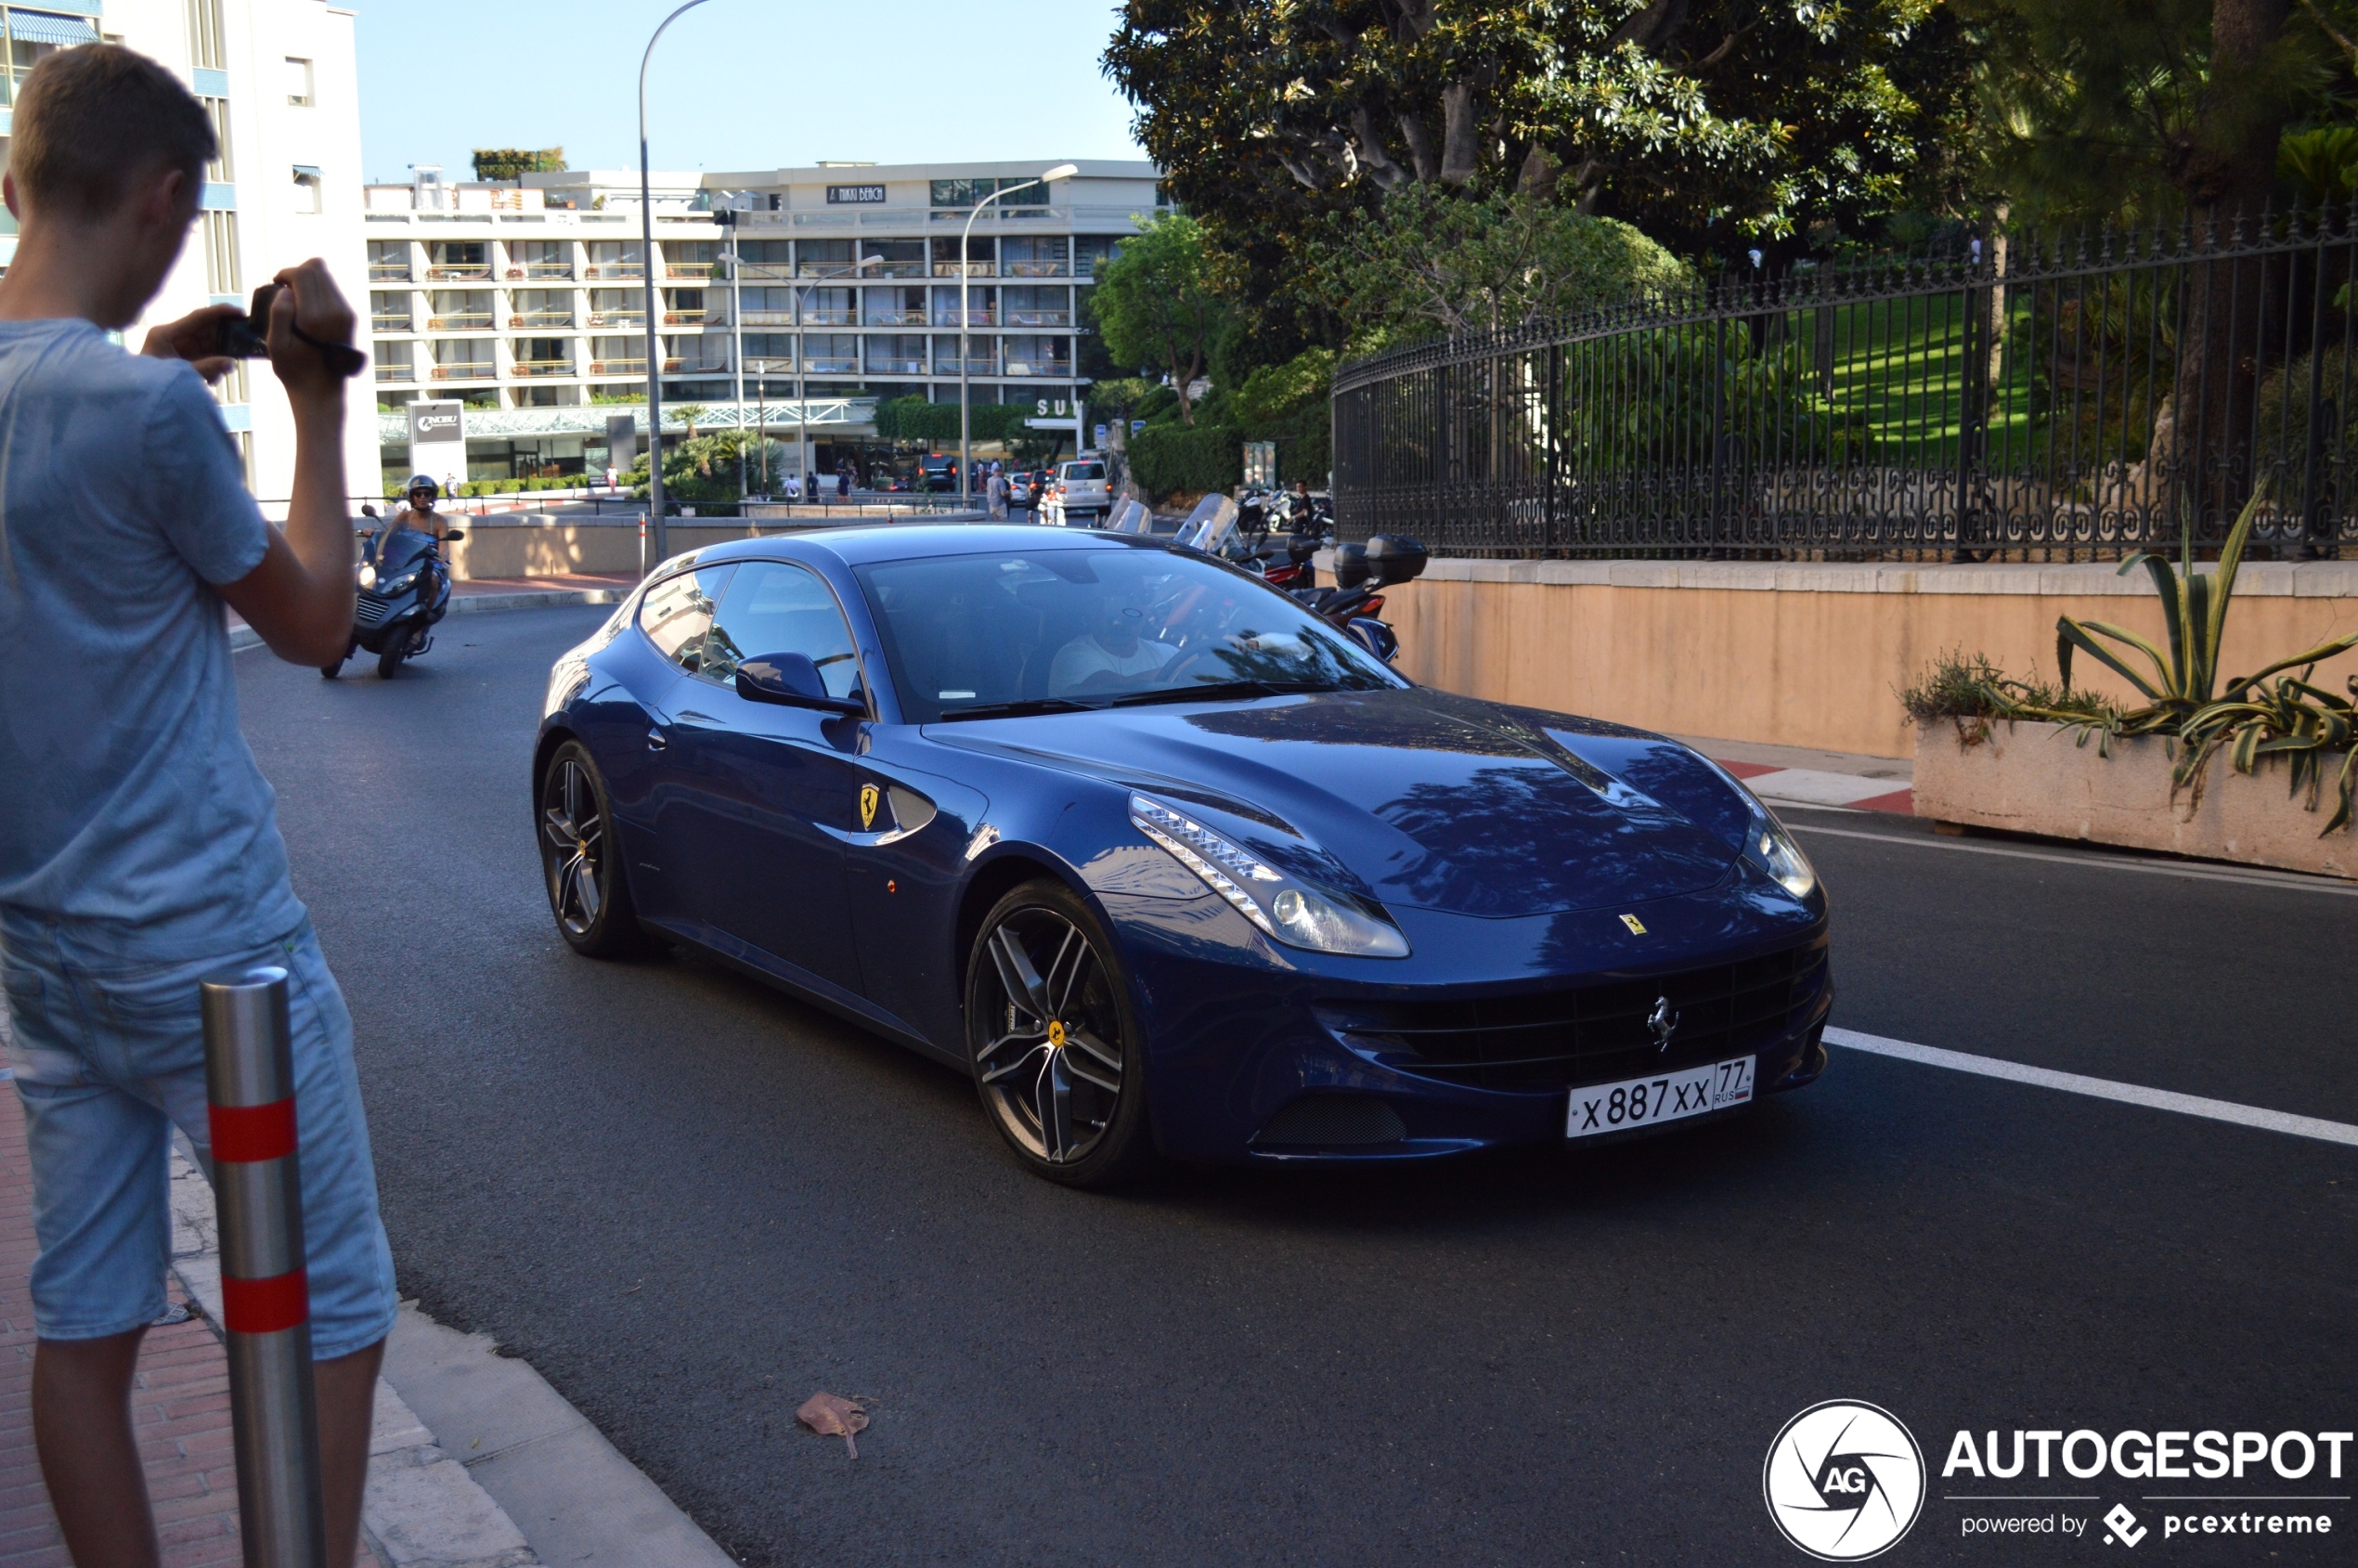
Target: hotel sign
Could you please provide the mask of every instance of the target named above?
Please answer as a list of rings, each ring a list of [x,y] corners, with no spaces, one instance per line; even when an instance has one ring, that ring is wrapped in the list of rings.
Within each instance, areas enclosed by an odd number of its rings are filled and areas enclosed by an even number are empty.
[[[829,204],[882,204],[887,201],[886,187],[882,185],[850,185],[847,186],[827,186],[826,200]]]

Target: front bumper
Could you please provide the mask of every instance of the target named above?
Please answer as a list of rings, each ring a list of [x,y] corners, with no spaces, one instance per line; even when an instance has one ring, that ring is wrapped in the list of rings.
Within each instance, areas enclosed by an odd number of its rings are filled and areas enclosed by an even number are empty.
[[[1807,1084],[1826,1065],[1821,1037],[1833,998],[1824,910],[1734,876],[1718,889],[1637,906],[1645,934],[1628,932],[1615,910],[1500,920],[1398,911],[1416,953],[1405,961],[1328,958],[1270,944],[1218,901],[1103,896],[1126,954],[1147,1044],[1148,1095],[1159,1147],[1173,1158],[1217,1162],[1359,1163],[1419,1159],[1563,1140],[1569,1085],[1606,1082],[1743,1055],[1756,1056],[1756,1096]],[[1659,996],[1672,998],[1684,1025],[1664,1050],[1630,1014]]]

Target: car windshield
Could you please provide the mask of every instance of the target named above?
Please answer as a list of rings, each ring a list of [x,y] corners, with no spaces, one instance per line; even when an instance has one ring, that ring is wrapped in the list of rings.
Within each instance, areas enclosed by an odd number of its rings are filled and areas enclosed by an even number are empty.
[[[992,551],[871,564],[856,571],[873,610],[905,719],[917,722],[1026,711],[1057,711],[1202,696],[1250,696],[1277,692],[1399,687],[1406,683],[1353,639],[1310,614],[1288,596],[1222,563],[1154,547]]]

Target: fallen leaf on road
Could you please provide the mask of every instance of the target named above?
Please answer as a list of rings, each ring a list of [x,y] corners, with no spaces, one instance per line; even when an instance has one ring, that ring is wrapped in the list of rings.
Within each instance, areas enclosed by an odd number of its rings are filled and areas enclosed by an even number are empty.
[[[842,1435],[845,1439],[851,1458],[857,1459],[858,1454],[855,1434],[870,1424],[868,1416],[859,1404],[832,1393],[822,1392],[814,1394],[797,1410],[797,1419],[819,1435]]]

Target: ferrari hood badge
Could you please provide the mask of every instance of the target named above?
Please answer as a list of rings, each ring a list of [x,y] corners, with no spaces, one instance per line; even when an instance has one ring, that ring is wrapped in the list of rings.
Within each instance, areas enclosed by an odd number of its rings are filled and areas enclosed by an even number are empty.
[[[1630,914],[1621,914],[1618,918],[1632,935],[1647,935],[1647,928],[1637,915]]]

